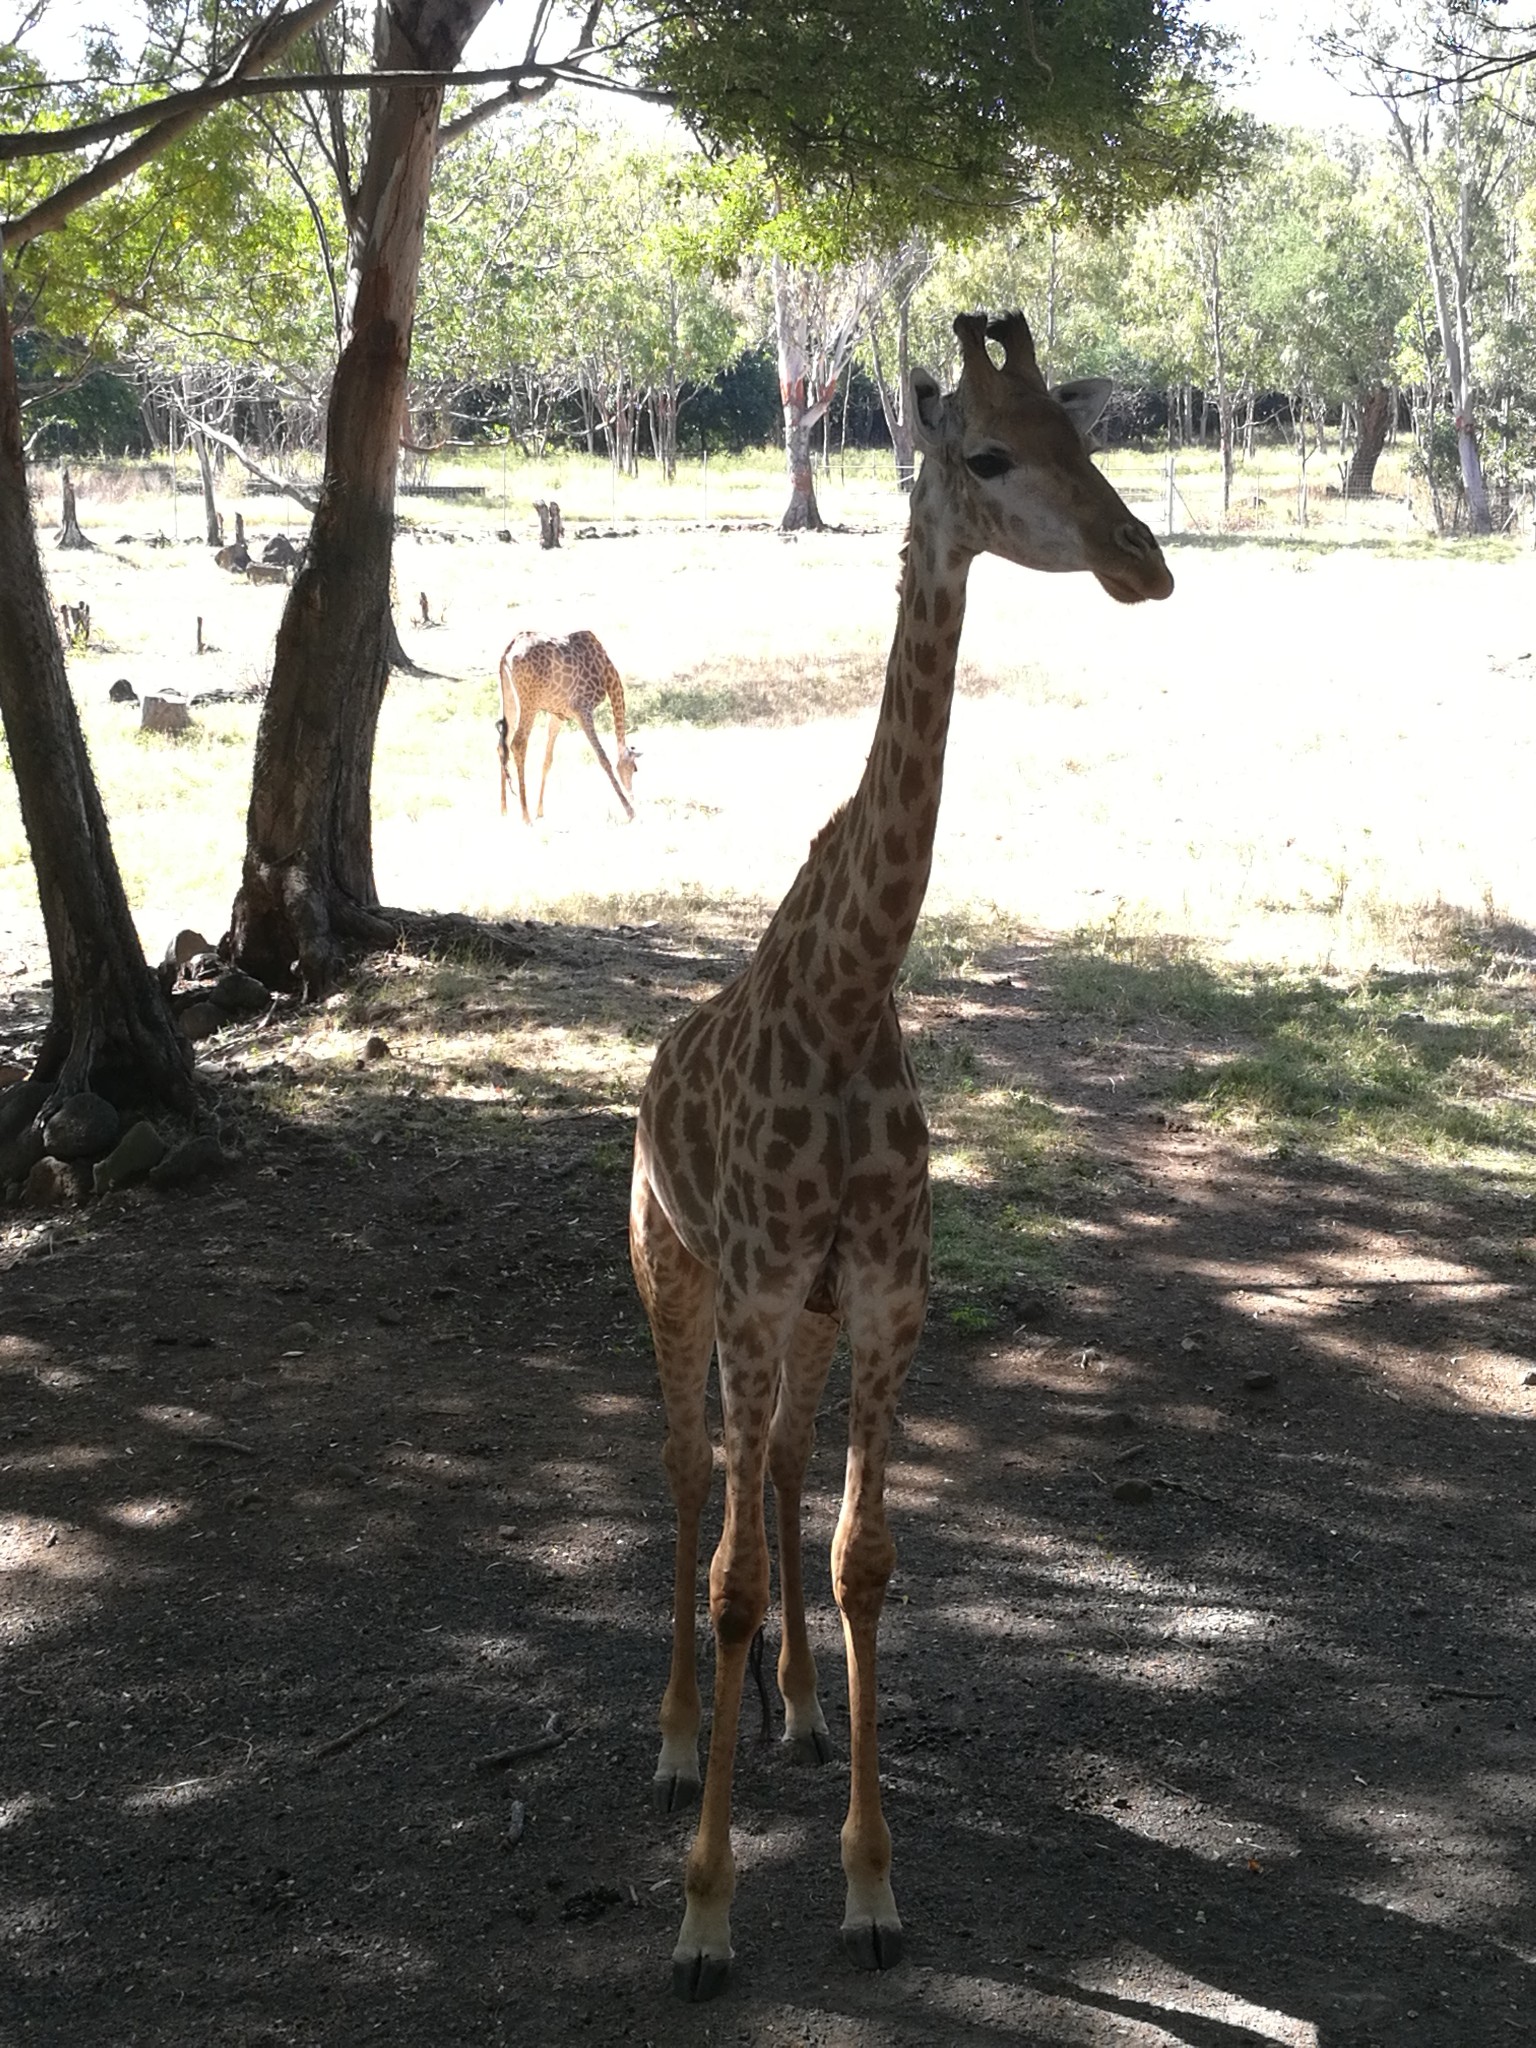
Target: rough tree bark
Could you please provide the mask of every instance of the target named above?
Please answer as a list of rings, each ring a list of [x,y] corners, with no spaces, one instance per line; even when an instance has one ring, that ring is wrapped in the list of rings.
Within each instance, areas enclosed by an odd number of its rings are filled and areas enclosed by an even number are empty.
[[[781,531],[818,531],[824,529],[815,494],[811,454],[811,431],[829,406],[836,386],[813,396],[810,391],[810,353],[804,300],[788,267],[776,256],[773,261],[773,289],[779,377],[784,422],[786,462],[790,483],[790,499],[781,521]]]
[[[71,692],[40,558],[27,490],[19,398],[4,287],[0,277],[0,709],[33,862],[49,949],[53,989],[52,1015],[34,1064],[32,1078],[54,1084],[57,1099],[89,1089],[126,1108],[192,1113],[191,1048],[175,1028],[161,989],[147,966],[129,910]]]
[[[1378,384],[1363,390],[1358,399],[1358,438],[1346,477],[1344,489],[1346,498],[1363,498],[1373,495],[1375,469],[1384,447],[1392,418],[1393,396],[1384,385]]]
[[[369,152],[358,191],[349,265],[346,336],[330,393],[323,483],[303,566],[294,580],[278,635],[272,679],[258,730],[242,883],[235,900],[227,949],[237,962],[271,984],[320,992],[341,978],[347,944],[391,944],[401,928],[401,913],[381,913],[371,860],[371,774],[377,722],[388,677],[394,631],[389,599],[396,473],[413,317],[442,94],[439,88],[391,88],[372,95]],[[374,52],[380,69],[451,68],[492,0],[419,0],[380,11]]]

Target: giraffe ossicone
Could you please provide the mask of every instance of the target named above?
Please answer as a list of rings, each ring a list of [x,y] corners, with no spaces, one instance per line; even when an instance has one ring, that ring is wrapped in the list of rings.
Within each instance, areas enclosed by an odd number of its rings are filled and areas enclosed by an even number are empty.
[[[723,1532],[708,1577],[716,1650],[710,1751],[672,1975],[679,1996],[702,2000],[724,1989],[731,1959],[731,1785],[745,1664],[769,1600],[764,1478],[775,1486],[782,1622],[778,1671],[788,1744],[810,1762],[831,1754],[804,1617],[799,1511],[818,1407],[840,1329],[851,1350],[846,1479],[831,1561],[847,1656],[851,1737],[850,1800],[841,1840],[847,1891],[842,1937],[855,1964],[882,1969],[899,1959],[903,1935],[890,1880],[891,1843],[880,1805],[876,1732],[876,1635],[895,1552],[884,1508],[885,1472],[897,1400],[925,1318],[930,1248],[927,1127],[892,999],[929,877],[969,563],[982,551],[1042,571],[1088,571],[1121,603],[1166,598],[1173,584],[1157,542],[1092,463],[1087,438],[1109,395],[1101,379],[1047,389],[1021,312],[989,325],[981,314],[956,317],[963,372],[952,394],[919,370],[909,392],[922,467],[913,492],[896,630],[871,751],[859,788],[819,835],[745,972],[663,1038],[640,1102],[629,1227],[633,1270],[651,1324],[666,1414],[664,1462],[677,1514],[672,1650],[652,1796],[668,1812],[700,1790],[695,1623],[699,1526],[712,1475],[705,1392],[712,1349],[718,1351],[726,1477]]]
[[[565,721],[579,724],[630,820],[635,815],[630,800],[638,753],[627,741],[624,691],[617,669],[593,632],[580,630],[553,637],[526,631],[515,636],[502,655],[499,671],[502,714],[497,723],[502,814],[506,813],[509,782],[509,754],[515,762],[523,821],[530,825],[524,763],[534,721],[541,711],[547,714],[547,741],[537,803],[537,817],[543,818],[545,788],[559,734]],[[617,768],[611,765],[594,726],[594,711],[606,699],[611,707],[617,746]]]

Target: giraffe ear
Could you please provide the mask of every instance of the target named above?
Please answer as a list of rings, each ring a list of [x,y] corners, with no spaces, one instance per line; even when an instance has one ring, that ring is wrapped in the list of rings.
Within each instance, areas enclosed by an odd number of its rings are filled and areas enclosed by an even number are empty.
[[[914,368],[910,373],[910,421],[917,450],[925,454],[932,453],[942,439],[943,427],[943,394],[937,381],[926,369]]]
[[[1050,394],[1068,413],[1085,441],[1091,436],[1094,427],[1106,409],[1113,392],[1112,380],[1105,378],[1083,378],[1052,387]]]

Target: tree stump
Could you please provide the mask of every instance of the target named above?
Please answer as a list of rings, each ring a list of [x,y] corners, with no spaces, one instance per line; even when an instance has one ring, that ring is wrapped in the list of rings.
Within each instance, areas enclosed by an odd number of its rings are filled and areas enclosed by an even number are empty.
[[[534,508],[539,520],[541,547],[547,550],[560,547],[563,536],[563,520],[558,503],[552,500],[548,502],[535,501]]]
[[[177,734],[190,729],[192,722],[191,712],[185,700],[178,696],[168,694],[146,696],[142,702],[140,729],[165,734]]]
[[[62,473],[62,513],[61,524],[56,544],[60,548],[87,548],[91,545],[80,528],[78,521],[74,485],[67,466]]]
[[[59,611],[66,641],[72,645],[81,648],[89,645],[91,617],[89,605],[84,603],[73,605],[66,602],[60,604]]]

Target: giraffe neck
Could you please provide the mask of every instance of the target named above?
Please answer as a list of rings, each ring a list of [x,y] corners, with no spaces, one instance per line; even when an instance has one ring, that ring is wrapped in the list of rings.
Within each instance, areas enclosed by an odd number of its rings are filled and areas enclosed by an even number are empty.
[[[953,543],[938,486],[925,491],[927,465],[914,491],[896,627],[873,744],[857,792],[821,835],[774,925],[780,926],[791,977],[798,987],[802,1017],[819,1025],[826,1042],[856,1062],[892,996],[926,892],[931,864],[971,552]]]

